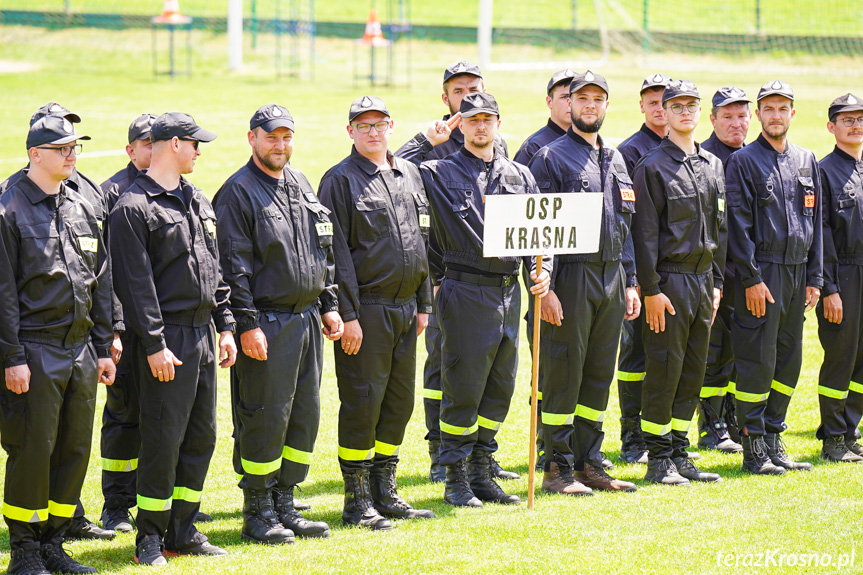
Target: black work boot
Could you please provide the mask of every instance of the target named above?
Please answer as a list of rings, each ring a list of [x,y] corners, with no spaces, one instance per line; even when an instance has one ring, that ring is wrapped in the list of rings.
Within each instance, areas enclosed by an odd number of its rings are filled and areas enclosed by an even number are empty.
[[[431,463],[430,465],[429,476],[430,481],[434,483],[441,482],[445,482],[446,474],[444,467],[440,465],[440,445],[441,443],[439,439],[430,439],[428,442],[428,446]]]
[[[794,462],[789,458],[780,434],[774,433],[766,433],[764,438],[767,450],[768,457],[775,466],[782,467],[788,470],[793,470],[812,471],[812,465],[807,462]]]
[[[71,522],[64,536],[65,540],[111,540],[116,536],[116,532],[108,529],[103,529],[85,517],[73,517]]]
[[[285,528],[294,532],[295,536],[305,538],[326,538],[330,537],[330,529],[327,523],[320,521],[310,521],[306,519],[297,511],[294,498],[294,486],[285,489],[275,488],[272,489],[274,508],[280,522]]]
[[[699,419],[699,433],[698,448],[712,450],[717,450],[726,453],[738,453],[742,451],[740,444],[733,441],[729,434],[726,423],[707,400],[702,399],[700,403],[701,407],[701,416]]]
[[[272,494],[269,489],[254,490],[250,489],[244,489],[243,524],[241,534],[243,540],[266,544],[280,544],[293,543],[295,539],[293,531],[284,527],[279,521],[274,509]]]
[[[164,555],[164,544],[158,535],[146,535],[136,546],[136,550],[134,560],[136,564],[158,566],[163,566],[168,564],[167,560]]]
[[[397,460],[390,460],[383,464],[375,463],[370,472],[370,487],[374,507],[383,516],[389,518],[412,519],[427,519],[436,518],[432,510],[416,509],[412,508],[409,504],[398,495],[395,473],[397,464]]]
[[[101,519],[104,529],[119,532],[130,532],[134,530],[134,523],[125,497],[121,496],[112,496],[107,499],[103,508]]]
[[[822,459],[833,462],[859,462],[863,461],[863,457],[855,454],[847,447],[844,436],[838,436],[828,437],[823,440],[823,445],[820,456]]]
[[[763,436],[755,436],[741,435],[741,442],[744,457],[743,459],[742,470],[750,473],[764,475],[781,475],[785,474],[785,469],[774,465],[767,453],[767,448]]]
[[[722,482],[721,476],[715,473],[701,471],[696,467],[688,457],[673,457],[672,460],[676,468],[679,475],[691,481],[708,482]]]
[[[92,567],[82,565],[70,556],[61,545],[57,545],[48,543],[43,543],[40,548],[40,552],[46,569],[52,573],[75,574],[90,574],[97,573],[96,569]]]
[[[468,482],[465,459],[462,459],[452,465],[446,466],[446,478],[444,498],[445,502],[455,506],[474,507],[483,507],[482,502],[474,495]]]
[[[491,454],[489,454],[490,460],[490,469],[493,477],[504,480],[519,480],[521,476],[517,473],[503,469]]]
[[[645,481],[660,484],[686,486],[690,485],[690,481],[679,473],[675,464],[670,457],[662,457],[660,458],[649,458],[647,464],[647,472],[645,476]]]
[[[371,498],[369,482],[369,469],[360,469],[342,473],[345,484],[345,498],[342,519],[344,525],[349,526],[353,525],[368,528],[372,530],[380,530],[384,531],[392,529],[392,523],[377,512]]]
[[[10,559],[6,573],[10,575],[50,575],[42,559],[38,542],[24,543],[22,546],[12,550],[10,554]]]
[[[647,463],[647,450],[642,435],[641,428],[640,417],[631,417],[627,418],[621,417],[621,449],[619,457],[624,463]]]
[[[859,456],[863,456],[863,447],[857,441],[855,437],[850,439],[845,439],[845,443],[849,451]]]
[[[493,460],[489,451],[474,451],[470,456],[467,463],[467,471],[471,490],[478,499],[484,502],[492,502],[504,504],[518,504],[522,501],[518,496],[505,493],[494,480],[494,474],[491,462]]]
[[[731,439],[738,444],[742,444],[742,433],[741,435],[736,414],[736,400],[734,395],[730,393],[726,393],[723,405],[723,419],[726,424],[727,430]]]

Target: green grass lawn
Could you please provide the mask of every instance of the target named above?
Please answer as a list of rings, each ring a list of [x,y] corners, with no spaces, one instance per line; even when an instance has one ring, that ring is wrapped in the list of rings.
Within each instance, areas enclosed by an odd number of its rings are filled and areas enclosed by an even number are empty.
[[[226,373],[220,375],[219,441],[205,489],[203,508],[217,519],[201,529],[231,554],[225,559],[174,559],[164,573],[401,573],[791,573],[861,573],[863,549],[856,549],[856,567],[746,567],[746,554],[765,552],[831,554],[850,553],[860,540],[862,466],[819,463],[817,377],[822,355],[812,313],[806,323],[804,368],[788,416],[787,444],[793,455],[815,463],[815,471],[778,478],[751,477],[740,473],[741,456],[706,454],[698,465],[726,477],[720,485],[695,485],[688,489],[648,486],[643,483],[644,467],[617,464],[613,474],[639,484],[636,494],[600,494],[585,500],[537,494],[535,510],[491,505],[482,510],[455,509],[442,503],[442,486],[427,482],[427,457],[420,392],[424,347],[418,351],[417,403],[401,453],[400,480],[402,495],[415,505],[433,509],[440,519],[418,523],[399,522],[391,533],[378,534],[340,527],[341,483],[336,456],[337,395],[331,351],[327,345],[322,392],[322,424],[311,472],[300,497],[314,505],[308,517],[331,522],[334,536],[327,541],[301,541],[290,547],[274,548],[249,545],[240,542],[242,498],[230,465],[231,429]],[[245,73],[228,74],[224,36],[195,33],[195,75],[192,79],[152,80],[148,31],[114,32],[82,30],[55,32],[22,28],[0,28],[0,70],[20,70],[0,74],[0,178],[24,165],[27,122],[34,109],[52,99],[82,115],[80,131],[94,137],[84,145],[87,152],[121,151],[129,122],[142,112],[187,111],[220,138],[205,146],[191,179],[209,195],[249,157],[245,136],[250,116],[259,105],[277,102],[289,107],[297,123],[293,165],[306,173],[315,186],[325,170],[349,153],[350,142],[344,130],[348,105],[358,95],[377,94],[385,99],[397,124],[391,142],[394,149],[444,110],[439,97],[442,69],[453,60],[476,57],[475,47],[415,42],[412,86],[398,89],[352,88],[351,43],[322,40],[314,82],[273,78],[272,50],[263,42],[259,53],[248,53]],[[550,71],[487,74],[488,89],[500,100],[503,132],[513,153],[524,138],[546,122],[544,91]],[[859,83],[826,72],[815,76],[786,76],[799,95],[791,139],[814,150],[819,159],[833,147],[825,126],[827,104]],[[522,472],[523,479],[505,487],[527,499],[529,358],[523,341],[517,389],[509,416],[501,431],[499,459],[505,466]],[[601,71],[609,77],[612,105],[602,134],[617,142],[640,127],[637,91],[647,70],[622,57]],[[685,64],[689,72],[673,72],[696,82],[706,100],[720,86],[736,84],[752,95],[773,74],[717,73],[713,70],[743,66],[742,61],[675,57],[667,65]],[[134,536],[124,535],[109,543],[75,542],[70,546],[77,558],[109,573],[140,573],[132,563]],[[89,517],[97,519],[102,507],[96,438],[83,498]],[[100,182],[125,164],[124,156],[84,157],[79,162],[80,170]],[[617,396],[614,390],[606,419],[606,451],[615,462],[620,447]],[[0,528],[0,569],[8,562],[8,531]],[[718,563],[717,553],[736,554],[741,564],[732,568]],[[711,133],[705,111],[697,136],[702,140]],[[809,61],[829,71],[843,65],[833,60]],[[759,127],[753,119],[752,138]]]

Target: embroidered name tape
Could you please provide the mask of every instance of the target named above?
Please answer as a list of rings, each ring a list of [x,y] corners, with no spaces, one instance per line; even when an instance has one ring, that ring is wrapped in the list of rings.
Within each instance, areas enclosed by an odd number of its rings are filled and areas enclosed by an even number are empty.
[[[330,222],[319,223],[315,224],[317,234],[320,236],[328,236],[333,235],[333,224]]]
[[[725,199],[723,198],[718,198],[718,211],[720,212],[724,212],[725,210]]]
[[[430,226],[430,216],[427,214],[420,214],[419,217],[419,223],[420,227],[425,228],[431,227]]]
[[[804,207],[809,208],[814,208],[815,206],[815,194],[808,194],[804,196]]]
[[[634,190],[631,188],[620,188],[621,195],[622,201],[633,202],[636,200]]]
[[[78,238],[80,247],[82,251],[93,252],[97,252],[98,246],[98,239],[91,237],[82,237]]]

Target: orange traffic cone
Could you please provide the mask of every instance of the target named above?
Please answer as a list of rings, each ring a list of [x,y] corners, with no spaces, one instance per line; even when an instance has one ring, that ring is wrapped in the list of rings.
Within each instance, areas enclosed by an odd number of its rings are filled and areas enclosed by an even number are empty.
[[[362,43],[367,45],[376,47],[389,45],[389,40],[387,40],[383,37],[381,23],[377,11],[373,8],[369,14],[365,28],[365,32],[363,38],[359,40]]]
[[[179,0],[164,0],[163,11],[161,15],[156,20],[161,23],[174,24],[187,23],[190,19],[180,14]]]

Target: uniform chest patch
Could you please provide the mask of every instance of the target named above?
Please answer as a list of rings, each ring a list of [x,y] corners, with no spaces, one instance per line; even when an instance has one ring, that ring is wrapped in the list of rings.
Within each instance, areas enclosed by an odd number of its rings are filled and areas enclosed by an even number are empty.
[[[216,232],[216,226],[214,221],[209,219],[205,219],[204,222],[205,226],[207,230],[211,236],[215,236]]]
[[[723,198],[718,198],[717,203],[719,212],[724,212],[725,210],[725,199]]]
[[[814,208],[815,206],[815,194],[806,194],[804,197],[804,207],[809,208]]]
[[[621,197],[622,201],[629,202],[633,202],[636,200],[634,191],[632,188],[622,187],[620,189]]]
[[[98,246],[98,239],[91,237],[81,237],[78,238],[80,249],[87,252],[97,252]]]
[[[427,214],[420,214],[419,217],[419,224],[421,228],[429,228],[430,226],[430,216]]]
[[[315,225],[316,231],[318,236],[333,236],[333,224],[330,222],[323,222],[321,223],[316,223]]]

